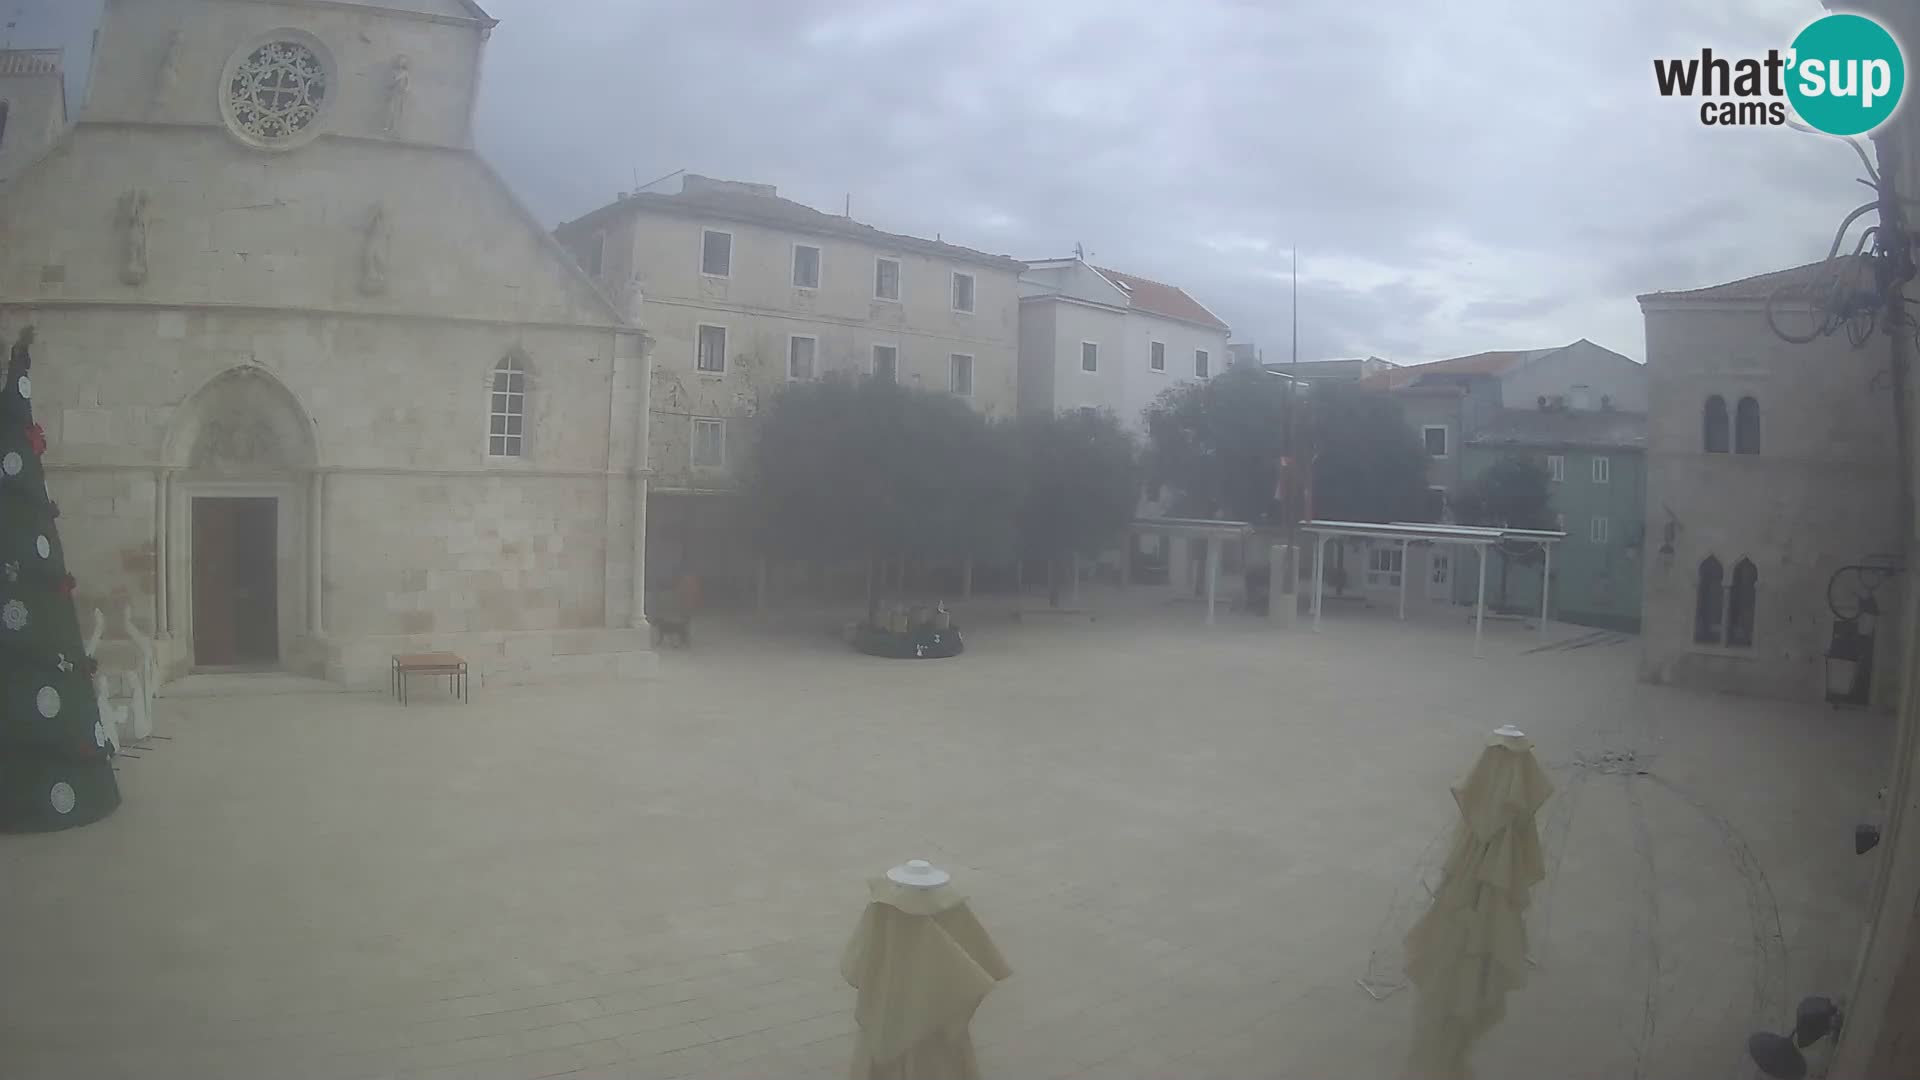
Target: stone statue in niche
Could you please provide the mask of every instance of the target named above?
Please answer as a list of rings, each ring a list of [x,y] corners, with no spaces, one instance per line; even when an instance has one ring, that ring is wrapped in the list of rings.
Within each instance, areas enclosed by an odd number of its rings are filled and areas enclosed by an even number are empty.
[[[105,675],[96,669],[92,679],[96,697],[96,705],[100,719],[95,732],[96,743],[101,746],[111,746],[116,754],[120,749],[120,726],[127,720],[128,707],[116,707],[111,704],[108,683]],[[96,656],[98,645],[104,633],[105,619],[99,608],[94,608],[93,613],[93,625],[91,635],[84,644],[85,655],[91,658]]]
[[[637,275],[628,280],[622,292],[620,307],[621,314],[630,325],[641,326],[644,301],[644,284],[641,278]]]
[[[387,291],[391,238],[387,215],[383,206],[375,205],[364,231],[361,262],[360,291],[367,296],[381,295]]]
[[[157,74],[153,97],[150,102],[150,109],[164,109],[170,102],[179,79],[179,72],[183,47],[183,31],[175,30],[169,37]]]
[[[410,96],[410,61],[406,55],[402,54],[395,57],[388,76],[385,94],[382,128],[384,135],[393,136],[398,134]]]
[[[119,208],[119,222],[123,235],[123,260],[120,277],[124,284],[135,286],[143,284],[148,274],[148,196],[143,190],[133,189],[122,195]]]
[[[152,640],[138,628],[133,619],[131,605],[123,608],[123,627],[129,639],[134,642],[137,652],[136,667],[122,677],[129,690],[130,734],[135,741],[143,740],[152,735],[152,714],[154,693],[159,684],[157,665]]]

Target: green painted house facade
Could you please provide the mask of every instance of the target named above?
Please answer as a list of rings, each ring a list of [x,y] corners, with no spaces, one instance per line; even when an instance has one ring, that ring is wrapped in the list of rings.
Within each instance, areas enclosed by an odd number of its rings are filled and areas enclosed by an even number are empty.
[[[1503,409],[1465,443],[1461,461],[1463,487],[1503,457],[1521,455],[1546,462],[1551,478],[1551,509],[1568,538],[1554,547],[1551,564],[1550,614],[1555,620],[1635,633],[1640,628],[1642,568],[1645,549],[1646,415],[1612,410],[1575,410],[1551,404],[1540,409]],[[1536,559],[1514,559],[1507,569],[1504,610],[1539,613],[1541,564]],[[1487,596],[1490,607],[1499,599],[1503,557],[1496,552],[1488,557]],[[1475,602],[1476,573],[1455,574],[1454,600],[1467,604]]]

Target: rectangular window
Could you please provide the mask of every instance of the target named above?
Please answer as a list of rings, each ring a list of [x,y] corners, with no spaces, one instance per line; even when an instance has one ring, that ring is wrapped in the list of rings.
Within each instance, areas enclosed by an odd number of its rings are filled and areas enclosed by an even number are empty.
[[[896,346],[888,345],[875,345],[872,349],[872,375],[893,383],[898,381],[898,351]]]
[[[1210,354],[1205,350],[1195,350],[1195,373],[1198,378],[1210,378]]]
[[[1098,372],[1098,356],[1099,348],[1097,343],[1091,342],[1081,342],[1081,371],[1086,372]]]
[[[1399,587],[1403,565],[1403,553],[1401,547],[1395,546],[1376,546],[1369,549],[1367,573],[1366,579],[1369,586]]]
[[[698,468],[722,468],[725,464],[725,429],[723,420],[695,418],[693,422],[691,454],[691,466]]]
[[[702,230],[702,241],[701,271],[703,275],[725,278],[730,277],[733,236],[727,232],[716,230]]]
[[[952,276],[952,308],[955,312],[972,313],[975,309],[975,275],[955,271]]]
[[[1440,425],[1426,425],[1421,431],[1426,452],[1431,459],[1446,459],[1449,453],[1448,440],[1448,428]]]
[[[795,288],[819,288],[821,269],[821,249],[816,246],[795,244],[793,250],[793,259],[791,275],[791,283]]]
[[[495,368],[492,385],[488,451],[490,457],[517,458],[522,456],[524,438],[526,375],[519,362],[511,357],[501,361]]]
[[[725,327],[701,324],[697,328],[696,369],[701,372],[720,373],[725,371],[727,332]]]
[[[1547,459],[1548,469],[1551,481],[1556,483],[1564,481],[1566,460],[1564,455],[1549,455]]]
[[[588,257],[586,269],[590,275],[597,278],[602,276],[604,267],[604,255],[607,238],[605,232],[596,232],[588,242]]]
[[[958,395],[971,397],[973,386],[973,375],[974,357],[966,354],[951,354],[950,359],[950,391]]]
[[[1592,466],[1591,473],[1593,482],[1597,484],[1605,484],[1610,482],[1610,458],[1602,456],[1597,456],[1592,459]]]
[[[817,339],[812,336],[789,336],[788,375],[789,380],[806,380],[814,377],[817,348]]]
[[[901,262],[896,259],[877,256],[875,265],[874,288],[874,299],[890,301],[899,301],[901,296]]]
[[[1166,347],[1164,342],[1152,341],[1150,345],[1150,370],[1163,373],[1166,369]]]
[[[1610,529],[1609,519],[1604,516],[1596,516],[1591,519],[1589,537],[1591,542],[1597,544],[1604,544],[1609,541]]]
[[[1446,516],[1447,500],[1447,489],[1443,487],[1428,487],[1424,521],[1443,522]]]

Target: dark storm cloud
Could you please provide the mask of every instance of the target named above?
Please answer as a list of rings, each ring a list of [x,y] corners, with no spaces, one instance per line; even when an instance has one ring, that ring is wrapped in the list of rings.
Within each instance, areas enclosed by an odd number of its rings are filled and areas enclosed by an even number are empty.
[[[1705,129],[1689,102],[1659,99],[1650,72],[1653,57],[1780,47],[1821,10],[1816,0],[1628,0],[1587,6],[1520,0],[1308,0],[1166,4],[1162,0],[898,2],[640,3],[627,0],[482,0],[502,22],[489,47],[479,120],[480,146],[544,219],[555,224],[675,168],[777,184],[786,196],[836,211],[850,195],[855,216],[880,226],[1028,258],[1063,255],[1081,242],[1103,262],[1182,285],[1274,357],[1287,351],[1289,247],[1299,246],[1302,357],[1376,353],[1403,361],[1588,338],[1638,357],[1643,337],[1635,293],[1710,284],[1822,256],[1840,217],[1866,195],[1846,145],[1781,129]],[[43,0],[49,24],[99,0]]]

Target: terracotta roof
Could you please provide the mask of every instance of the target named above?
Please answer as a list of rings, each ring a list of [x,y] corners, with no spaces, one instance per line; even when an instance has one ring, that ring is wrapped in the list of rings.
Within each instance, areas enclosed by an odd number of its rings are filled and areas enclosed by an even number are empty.
[[[1721,284],[1689,290],[1662,291],[1637,296],[1640,302],[1671,300],[1709,300],[1764,301],[1778,290],[1780,300],[1804,299],[1825,291],[1843,271],[1854,271],[1861,282],[1870,285],[1872,279],[1868,271],[1870,262],[1867,257],[1849,255],[1757,275]]]
[[[1126,291],[1134,308],[1151,313],[1215,328],[1224,331],[1229,329],[1227,324],[1178,287],[1103,267],[1094,266],[1094,270]]]
[[[1499,375],[1523,363],[1560,350],[1562,346],[1548,349],[1489,351],[1422,364],[1395,368],[1369,375],[1363,381],[1366,385],[1379,388],[1403,389],[1432,376],[1460,376]]]
[[[620,214],[641,211],[667,212],[678,216],[739,221],[793,231],[850,238],[883,249],[932,255],[957,261],[980,263],[1019,273],[1026,265],[1005,255],[995,255],[952,244],[883,231],[845,217],[828,214],[771,193],[772,189],[748,190],[744,184],[709,188],[707,178],[692,176],[688,180],[700,181],[702,186],[672,194],[642,193],[627,195],[580,218],[560,226],[557,232],[596,226]]]
[[[0,50],[0,76],[45,75],[59,76],[62,71],[62,49],[39,49],[35,50]]]
[[[1647,445],[1647,418],[1644,414],[1610,410],[1531,409],[1501,409],[1467,443],[1474,446],[1543,448],[1578,447],[1644,450]]]

